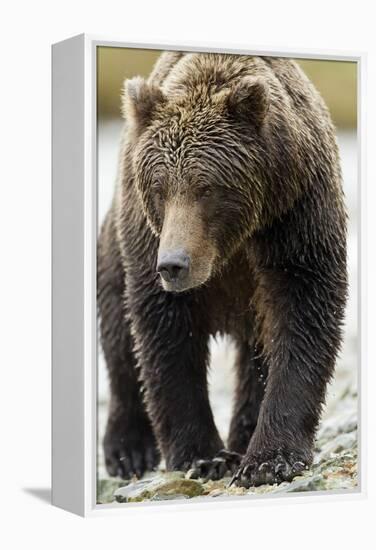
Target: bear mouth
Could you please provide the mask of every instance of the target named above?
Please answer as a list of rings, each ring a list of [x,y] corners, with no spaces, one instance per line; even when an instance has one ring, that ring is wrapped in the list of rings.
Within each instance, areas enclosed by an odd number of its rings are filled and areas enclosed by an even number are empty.
[[[162,271],[158,271],[161,286],[165,292],[169,292],[180,293],[188,291],[199,287],[205,284],[208,280],[210,276],[210,271],[206,272],[205,274],[201,273],[199,277],[195,277],[193,273],[189,272],[185,276],[173,277],[167,275]]]
[[[168,282],[164,281],[161,277],[161,285],[164,291],[168,292],[172,292],[179,293],[187,291],[195,287],[181,281]]]
[[[162,287],[164,291],[168,292],[172,292],[179,293],[191,290],[205,283],[205,281],[197,280],[189,276],[189,273],[185,276],[175,277],[171,277],[163,272],[159,271],[160,281]]]

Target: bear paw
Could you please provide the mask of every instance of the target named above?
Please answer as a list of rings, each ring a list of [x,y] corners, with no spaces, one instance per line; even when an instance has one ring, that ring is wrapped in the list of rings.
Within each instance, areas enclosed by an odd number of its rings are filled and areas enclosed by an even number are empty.
[[[126,431],[121,434],[112,432],[107,430],[104,440],[104,446],[105,462],[107,471],[110,476],[117,477],[124,479],[129,479],[134,476],[141,478],[146,471],[155,471],[160,461],[160,454],[155,441],[154,435],[151,430],[144,433],[130,433]]]
[[[191,469],[187,473],[187,477],[191,479],[216,480],[223,478],[228,473],[233,474],[237,468],[238,469],[241,462],[242,456],[236,452],[232,452],[222,449],[211,459],[201,459],[194,461]]]
[[[291,481],[295,476],[300,475],[307,469],[310,461],[295,452],[285,452],[278,450],[274,452],[246,454],[241,463],[239,468],[234,475],[230,482],[229,486],[235,484],[240,487],[248,488],[252,486],[259,486],[265,484],[278,484],[287,481]]]

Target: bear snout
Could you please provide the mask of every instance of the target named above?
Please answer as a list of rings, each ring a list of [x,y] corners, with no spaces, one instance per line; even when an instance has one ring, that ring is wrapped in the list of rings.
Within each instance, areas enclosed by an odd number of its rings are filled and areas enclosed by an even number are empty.
[[[159,255],[157,265],[157,271],[163,280],[171,285],[177,284],[178,285],[188,278],[190,263],[190,258],[185,251],[180,249],[181,250],[174,250],[163,252]]]

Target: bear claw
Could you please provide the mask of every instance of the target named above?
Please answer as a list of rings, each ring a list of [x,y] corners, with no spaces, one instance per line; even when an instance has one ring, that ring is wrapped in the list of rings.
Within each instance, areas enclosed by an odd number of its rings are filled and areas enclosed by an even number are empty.
[[[146,471],[155,471],[159,462],[159,454],[155,448],[148,448],[141,451],[128,451],[124,450],[116,451],[106,456],[106,468],[110,476],[115,477],[119,477],[123,479],[130,479],[135,476],[138,478],[142,477]]]
[[[130,479],[135,476],[140,479],[146,471],[155,471],[160,461],[160,454],[157,448],[153,434],[144,434],[144,437],[121,436],[111,433],[107,433],[105,437],[104,443],[105,463],[108,474],[113,477],[119,477],[123,479]]]
[[[245,456],[240,466],[231,479],[228,486],[230,487],[235,484],[237,486],[248,488],[252,486],[257,486],[265,484],[278,484],[286,481],[290,481],[296,476],[302,474],[303,470],[307,469],[307,463],[300,460],[294,460],[294,456],[291,452],[288,457],[278,453],[277,455],[267,460],[259,458],[255,456]]]
[[[242,456],[235,452],[228,451],[225,449],[220,450],[216,456],[211,459],[201,459],[194,461],[193,465],[187,474],[187,477],[191,479],[202,479],[206,481],[211,480],[218,480],[224,477],[229,471],[232,475],[239,466],[241,462]]]

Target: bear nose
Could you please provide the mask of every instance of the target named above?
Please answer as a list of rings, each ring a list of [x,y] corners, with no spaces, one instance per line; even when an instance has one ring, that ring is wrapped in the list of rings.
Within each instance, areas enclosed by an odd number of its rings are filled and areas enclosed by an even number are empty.
[[[166,282],[173,282],[184,279],[188,275],[190,261],[188,255],[183,251],[169,251],[161,254],[159,258],[158,257],[157,271]]]

